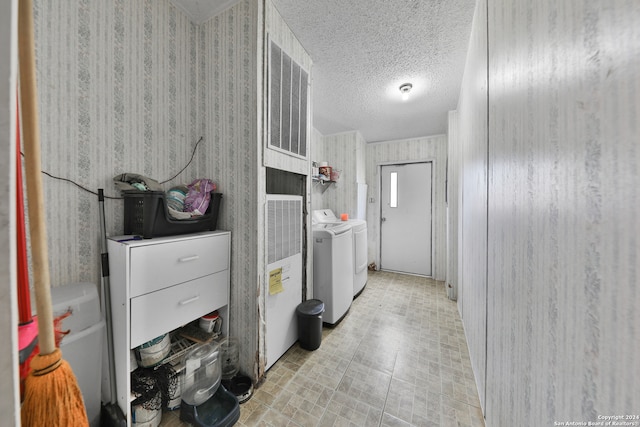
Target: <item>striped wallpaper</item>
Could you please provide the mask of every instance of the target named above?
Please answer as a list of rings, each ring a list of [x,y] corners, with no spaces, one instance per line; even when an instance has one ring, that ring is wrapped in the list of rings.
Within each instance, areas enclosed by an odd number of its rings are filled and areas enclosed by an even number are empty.
[[[320,157],[313,158],[318,162],[326,161],[336,170],[340,172],[340,177],[336,183],[313,183],[313,203],[314,209],[320,209],[327,208],[333,210],[338,216],[342,213],[348,213],[351,218],[355,218],[357,211],[357,183],[365,180],[361,178],[358,182],[358,177],[364,175],[365,142],[359,132],[348,132],[339,134],[323,136],[320,144],[322,148],[316,155]]]
[[[324,159],[325,157],[324,153],[323,136],[318,130],[312,127],[311,133],[310,160],[318,163]],[[313,210],[325,208],[324,207],[322,196],[323,191],[319,183],[313,182],[311,186],[311,209]]]
[[[197,140],[203,137],[192,164],[165,187],[203,177],[214,179],[224,194],[218,228],[232,230],[231,290],[231,332],[241,339],[241,366],[243,371],[256,376],[262,374],[256,360],[264,354],[259,345],[259,305],[257,296],[261,295],[263,255],[263,203],[265,191],[265,165],[307,174],[309,163],[282,154],[266,155],[262,146],[264,73],[262,48],[266,30],[301,63],[310,69],[311,62],[268,0],[244,0],[200,25],[195,25],[167,0],[91,2],[87,0],[73,0],[57,3],[35,0],[36,39],[41,127],[43,138],[43,169],[55,175],[73,180],[90,189],[105,188],[108,196],[118,196],[111,178],[121,172],[136,172],[162,181],[176,173],[189,162]],[[99,284],[98,198],[70,184],[44,177],[52,284],[56,286],[82,281]],[[123,232],[123,205],[121,201],[108,199],[106,205],[107,232],[112,236]]]
[[[464,198],[461,206],[464,272],[458,283],[464,324],[475,373],[479,383],[487,426],[535,425],[544,426],[596,422],[603,416],[638,414],[640,390],[640,319],[638,283],[640,220],[639,154],[640,92],[640,4],[633,1],[523,1],[490,0],[478,1],[465,78],[457,114],[462,153],[457,151],[462,170]],[[467,200],[477,180],[486,187],[477,197]],[[481,90],[483,76],[488,74],[488,91]]]
[[[462,250],[461,218],[460,213],[462,199],[462,195],[460,190],[460,170],[461,148],[459,132],[458,115],[458,111],[450,111],[448,114],[448,132],[447,136],[448,142],[447,146],[448,150],[447,161],[447,221],[447,260],[446,273],[447,293],[449,298],[455,300],[458,298],[458,285],[461,279],[461,273],[462,263],[460,262]]]
[[[16,242],[15,195],[15,170],[16,156],[15,127],[16,115],[15,108],[17,73],[16,31],[18,1],[12,2],[0,2],[0,124],[0,162],[0,196],[5,202],[0,207],[0,339],[3,344],[0,350],[0,374],[3,378],[3,385],[0,389],[0,412],[6,425],[20,425],[20,392],[18,369],[19,361],[17,349],[18,345],[18,316],[15,312],[17,305]]]
[[[486,21],[486,0],[477,0],[475,12],[476,18],[473,22],[469,48],[458,107],[458,123],[460,127],[457,144],[450,149],[461,157],[450,162],[464,165],[458,175],[462,207],[459,211],[462,231],[461,256],[460,263],[463,286],[458,288],[459,292],[457,301],[460,312],[465,323],[465,329],[480,402],[484,408],[485,402],[486,367],[486,347],[487,343],[486,330],[487,292],[487,174],[487,94],[486,25],[481,24]]]
[[[166,0],[92,2],[81,0],[51,2],[36,0],[34,5],[40,123],[42,143],[42,166],[45,171],[60,177],[70,179],[94,191],[103,187],[108,196],[119,196],[112,182],[113,176],[125,172],[136,172],[162,181],[169,178],[187,163],[198,136],[197,82],[196,27]],[[52,286],[57,286],[80,281],[99,283],[98,198],[68,183],[43,176]],[[107,232],[112,235],[123,232],[123,205],[121,201],[108,199],[106,203]],[[172,182],[188,182],[204,173],[198,161]],[[199,148],[198,157],[202,159],[203,151]],[[219,181],[225,177],[213,175]]]
[[[231,335],[239,338],[241,370],[254,376],[257,375],[256,360],[259,322],[256,296],[260,293],[260,272],[259,261],[263,256],[264,229],[259,195],[265,192],[265,176],[263,168],[259,168],[260,148],[257,123],[259,98],[257,88],[259,35],[258,18],[260,14],[259,3],[254,1],[244,1],[226,10],[198,27],[198,44],[200,52],[198,98],[202,119],[200,126],[208,143],[204,149],[203,169],[211,176],[219,177],[220,191],[224,194],[220,228],[232,231],[230,316],[229,323]]]

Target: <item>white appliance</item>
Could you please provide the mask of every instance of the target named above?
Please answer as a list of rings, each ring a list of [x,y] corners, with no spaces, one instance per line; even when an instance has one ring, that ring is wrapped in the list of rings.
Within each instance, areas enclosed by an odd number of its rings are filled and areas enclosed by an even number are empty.
[[[297,327],[296,308],[302,301],[302,260],[303,224],[302,209],[303,201],[301,196],[279,195],[267,195],[266,202],[266,275],[265,279],[266,287],[265,317],[266,327],[266,369],[270,368],[297,340]]]
[[[335,216],[334,212],[330,209],[313,210],[313,221],[317,223],[342,223],[351,226],[353,235],[353,262],[354,266],[353,281],[353,289],[354,287],[353,298],[361,293],[367,283],[368,277],[368,273],[367,266],[368,262],[367,231],[367,224],[365,220],[357,219],[350,219],[346,221],[342,221]]]
[[[100,310],[100,302],[97,288],[94,283],[78,283],[51,288],[52,311],[55,318],[70,311],[71,315],[62,321],[62,329],[70,332],[61,339],[60,347],[65,359],[72,368],[82,395],[90,427],[100,427],[102,361],[103,343],[106,325]]]
[[[335,325],[341,320],[350,308],[353,297],[353,279],[352,232],[351,227],[346,224],[334,224],[330,223],[322,224],[315,223],[313,227],[313,236],[314,240],[313,249],[314,298],[324,302],[325,308],[322,319],[324,323]]]

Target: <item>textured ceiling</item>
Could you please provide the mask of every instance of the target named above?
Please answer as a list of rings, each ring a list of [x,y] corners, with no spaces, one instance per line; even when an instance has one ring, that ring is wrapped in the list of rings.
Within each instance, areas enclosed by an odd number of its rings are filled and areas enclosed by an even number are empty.
[[[470,34],[475,0],[311,0],[271,0],[313,60],[313,126],[324,135],[355,130],[359,130],[367,142],[392,140],[443,134],[447,128],[447,112],[456,108]],[[198,6],[195,15],[202,19],[210,10],[210,16],[231,4],[234,0],[171,0],[184,10]],[[399,86],[406,82],[414,84],[408,101],[402,101]]]
[[[272,0],[278,10],[313,59],[313,126],[324,135],[358,129],[367,142],[400,139],[446,133],[447,112],[456,108],[470,34],[475,0],[317,0],[311,1],[289,0]],[[414,85],[409,100],[402,101],[399,86],[407,81]]]

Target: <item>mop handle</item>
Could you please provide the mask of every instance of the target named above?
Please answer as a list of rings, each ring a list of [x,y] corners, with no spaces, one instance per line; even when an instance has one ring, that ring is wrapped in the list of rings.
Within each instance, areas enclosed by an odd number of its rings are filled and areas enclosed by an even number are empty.
[[[20,74],[20,95],[22,116],[25,163],[25,173],[27,188],[28,211],[34,278],[34,285],[38,323],[40,354],[45,355],[55,352],[55,341],[51,297],[49,268],[44,203],[41,175],[41,162],[40,139],[38,123],[37,97],[33,21],[33,8],[31,0],[20,0],[19,5],[19,41],[18,46]]]

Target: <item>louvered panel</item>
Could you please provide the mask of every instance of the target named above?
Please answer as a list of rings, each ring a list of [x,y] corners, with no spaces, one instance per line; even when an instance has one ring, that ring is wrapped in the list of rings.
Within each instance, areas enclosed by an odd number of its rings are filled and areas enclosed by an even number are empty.
[[[281,111],[282,116],[281,139],[281,148],[286,151],[291,151],[290,146],[291,122],[291,73],[292,59],[287,55],[283,53],[282,69],[282,73],[281,96],[282,100]]]
[[[271,50],[271,61],[270,65],[271,79],[271,87],[270,108],[271,117],[270,122],[271,135],[270,144],[275,147],[280,147],[281,111],[281,86],[282,58],[281,49],[276,45],[272,43]]]
[[[307,117],[308,87],[309,81],[307,72],[279,47],[271,41],[269,67],[269,132],[269,147],[300,157],[307,158],[307,128],[308,122]]]
[[[291,138],[290,151],[294,153],[299,153],[299,136],[300,130],[299,126],[300,102],[300,66],[294,62],[292,64],[291,98]]]
[[[277,205],[276,201],[267,201],[267,255],[268,265],[276,261],[276,240],[272,237],[276,235],[276,229],[277,209]]]
[[[267,205],[267,263],[270,264],[297,254],[301,253],[302,223],[302,198],[298,196],[268,196]]]
[[[299,135],[299,154],[304,157],[308,156],[306,152],[307,142],[307,105],[308,83],[308,76],[307,72],[301,69],[300,82],[300,112],[299,116],[300,120],[299,127],[300,130]]]

